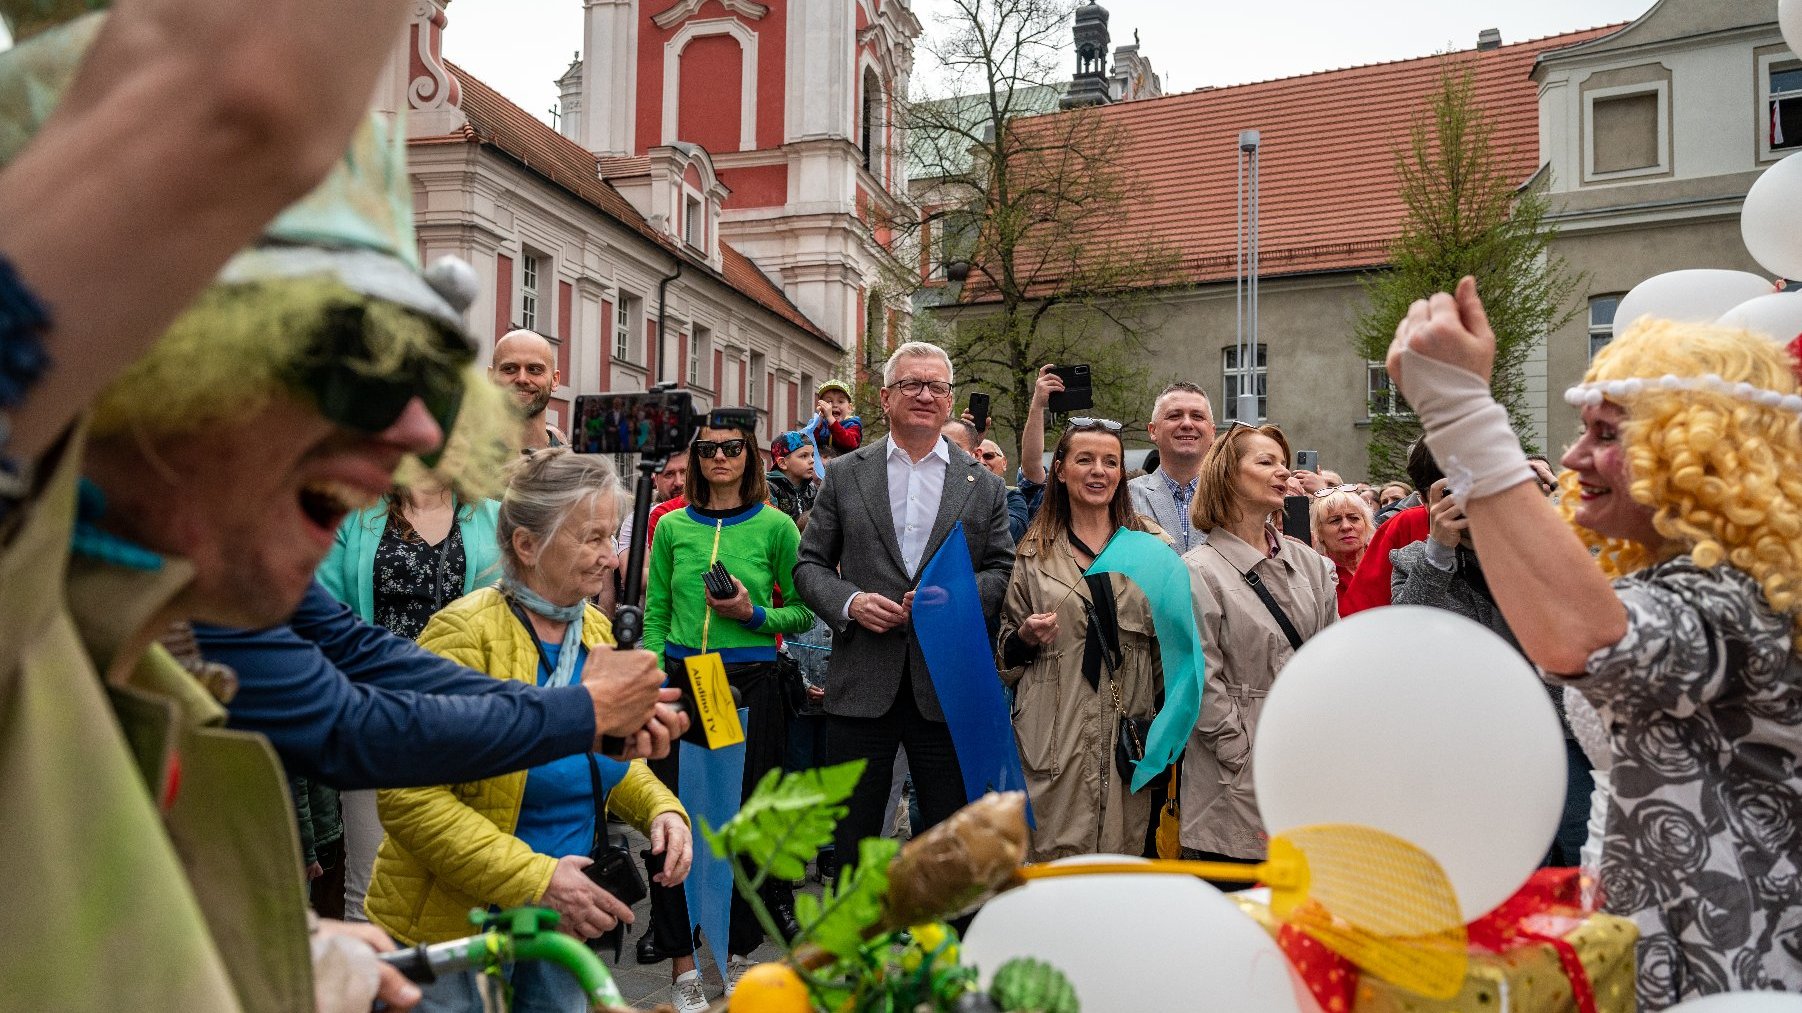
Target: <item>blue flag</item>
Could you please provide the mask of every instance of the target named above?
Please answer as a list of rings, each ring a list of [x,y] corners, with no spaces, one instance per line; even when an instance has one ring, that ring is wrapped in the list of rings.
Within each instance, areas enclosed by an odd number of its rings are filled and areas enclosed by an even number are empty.
[[[1134,582],[1149,600],[1162,661],[1166,699],[1147,736],[1145,757],[1139,761],[1130,786],[1135,792],[1176,761],[1198,721],[1205,678],[1205,664],[1200,633],[1195,620],[1189,568],[1173,548],[1149,533],[1121,528],[1112,537],[1085,574],[1117,573]]]
[[[990,791],[1026,791],[1026,783],[983,612],[962,522],[956,524],[934,557],[922,568],[912,607],[912,623],[956,749],[968,800],[973,801]],[[1029,799],[1027,811],[1028,822],[1035,826]]]
[[[718,829],[738,813],[743,792],[745,743],[712,750],[681,740],[677,793],[696,831],[691,870],[684,883],[691,923],[700,927],[723,980],[726,976],[731,902],[735,889],[730,862],[717,857],[699,834],[699,820],[704,817],[710,827]],[[748,709],[739,708],[741,727],[748,722]]]

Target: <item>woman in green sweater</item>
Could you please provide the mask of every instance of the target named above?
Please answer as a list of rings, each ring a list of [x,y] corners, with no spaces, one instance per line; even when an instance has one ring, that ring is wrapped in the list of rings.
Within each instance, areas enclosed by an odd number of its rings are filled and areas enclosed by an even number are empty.
[[[694,439],[684,490],[688,505],[663,517],[652,540],[642,647],[662,654],[673,685],[687,682],[684,658],[717,652],[748,713],[742,791],[748,793],[767,771],[781,766],[786,752],[787,712],[776,664],[778,634],[798,634],[810,629],[814,620],[791,581],[800,535],[791,517],[767,504],[766,482],[754,431],[704,426]],[[683,889],[651,886],[653,946],[674,959],[678,979],[694,969],[692,924]],[[728,993],[749,964],[746,958],[765,937],[748,905],[734,894],[728,941]],[[765,902],[783,928],[792,922],[792,891],[772,878],[765,886]],[[709,596],[702,577],[718,560],[732,577],[734,595],[723,599]],[[678,750],[650,766],[673,791],[678,785]]]

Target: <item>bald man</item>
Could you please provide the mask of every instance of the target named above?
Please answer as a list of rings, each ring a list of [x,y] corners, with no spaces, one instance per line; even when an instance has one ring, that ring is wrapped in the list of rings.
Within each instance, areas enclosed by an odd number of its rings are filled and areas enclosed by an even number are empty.
[[[546,338],[534,331],[521,329],[509,332],[496,343],[489,377],[496,383],[513,391],[524,423],[521,447],[525,454],[548,447],[566,445],[562,437],[546,423],[546,413],[552,394],[561,381],[556,365],[554,348]]]

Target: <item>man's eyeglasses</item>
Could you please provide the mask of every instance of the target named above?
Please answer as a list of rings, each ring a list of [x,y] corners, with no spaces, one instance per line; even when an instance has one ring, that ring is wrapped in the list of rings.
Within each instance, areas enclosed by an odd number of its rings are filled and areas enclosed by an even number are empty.
[[[982,460],[987,461],[991,461],[1004,458],[1004,454],[997,452],[984,452],[980,455]]]
[[[1356,495],[1361,492],[1356,485],[1348,484],[1343,484],[1318,490],[1312,494],[1316,498],[1323,499],[1338,493],[1351,493]]]
[[[1114,433],[1122,431],[1122,424],[1114,420],[1097,417],[1078,416],[1068,419],[1067,428],[1071,430],[1091,429],[1098,428]]]
[[[718,453],[723,453],[727,459],[735,459],[741,456],[746,447],[746,439],[739,438],[719,442],[709,441],[696,441],[693,445],[694,452],[702,459],[711,459]]]
[[[888,389],[895,391],[905,397],[916,397],[924,390],[929,390],[934,399],[944,399],[950,397],[953,388],[949,382],[934,380],[930,381],[910,378],[891,383]]]

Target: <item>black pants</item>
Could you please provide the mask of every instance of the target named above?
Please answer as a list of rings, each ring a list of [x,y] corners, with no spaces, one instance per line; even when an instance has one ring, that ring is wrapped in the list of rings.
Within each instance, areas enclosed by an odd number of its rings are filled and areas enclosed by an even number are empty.
[[[741,705],[748,708],[745,748],[746,754],[741,800],[749,794],[767,771],[781,767],[787,751],[787,708],[774,663],[726,664],[727,681],[741,692]],[[693,920],[687,906],[685,890],[680,886],[669,888],[653,882],[649,885],[653,935],[660,950],[674,958],[694,953]],[[729,937],[725,942],[729,954],[749,955],[766,937],[748,903],[734,890],[731,907]],[[650,768],[673,793],[679,789],[679,748],[672,748],[666,759],[649,761]],[[767,909],[792,900],[792,884],[771,877],[759,893]],[[688,677],[681,659],[665,658],[672,685],[685,685]],[[652,854],[645,864],[651,876],[662,871],[662,856]],[[695,848],[708,847],[695,828]]]
[[[848,815],[839,824],[834,838],[839,863],[855,862],[860,840],[880,835],[898,748],[905,748],[923,821],[912,828],[915,836],[950,817],[967,802],[959,763],[947,723],[926,719],[919,710],[908,674],[904,672],[894,704],[880,719],[828,716],[827,749],[833,765],[863,758],[868,763],[848,803]]]

